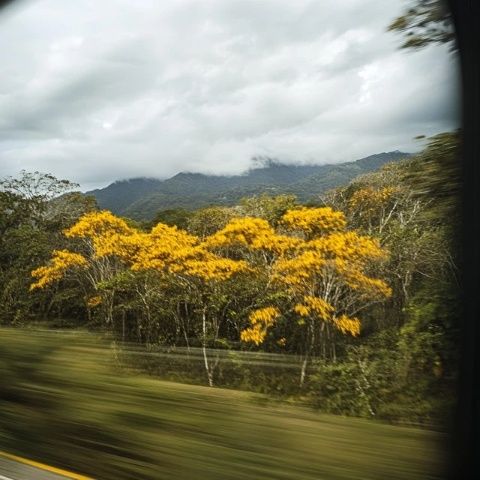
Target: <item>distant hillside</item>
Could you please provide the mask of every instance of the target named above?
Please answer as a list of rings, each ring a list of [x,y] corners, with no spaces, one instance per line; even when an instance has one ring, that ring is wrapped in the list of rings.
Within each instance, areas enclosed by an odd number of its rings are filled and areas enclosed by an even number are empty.
[[[110,210],[114,213],[140,220],[151,220],[158,210],[183,207],[189,209],[194,209],[213,204],[220,205],[233,205],[244,197],[262,193],[278,194],[287,193],[295,194],[303,202],[316,197],[327,190],[347,183],[358,175],[376,170],[386,163],[399,160],[411,154],[397,151],[377,154],[351,162],[325,165],[286,165],[271,159],[263,160],[262,164],[251,169],[243,175],[229,176],[218,176],[195,173],[180,173],[166,180],[147,178],[138,178],[114,182],[105,188],[87,192],[87,195],[93,195],[101,208]]]
[[[149,195],[158,189],[162,182],[161,180],[149,178],[137,178],[127,180],[117,181],[102,189],[98,189],[87,192],[86,194],[94,196],[99,204],[100,208],[109,210],[116,214],[120,214],[134,202]]]

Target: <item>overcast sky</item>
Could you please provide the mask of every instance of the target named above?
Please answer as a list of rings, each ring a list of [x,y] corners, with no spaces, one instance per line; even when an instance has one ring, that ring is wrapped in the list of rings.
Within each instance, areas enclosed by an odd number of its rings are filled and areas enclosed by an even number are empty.
[[[242,173],[250,166],[252,156],[265,155],[290,163],[332,163],[352,160],[375,153],[394,150],[415,151],[421,146],[412,137],[437,133],[458,127],[458,66],[445,47],[434,46],[418,52],[398,50],[402,38],[384,31],[392,19],[402,11],[406,1],[402,0],[75,0],[25,0],[0,12],[1,75],[0,80],[0,176],[17,174],[21,169],[38,170],[81,183],[83,189],[103,186],[117,179],[145,176],[164,178],[181,171],[226,174]]]

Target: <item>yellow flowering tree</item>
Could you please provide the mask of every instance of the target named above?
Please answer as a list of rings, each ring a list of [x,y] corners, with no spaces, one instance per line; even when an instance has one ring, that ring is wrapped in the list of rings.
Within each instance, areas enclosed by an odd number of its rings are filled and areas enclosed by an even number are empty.
[[[215,342],[218,337],[220,320],[214,313],[215,297],[223,284],[235,275],[248,270],[245,260],[225,258],[215,253],[197,237],[173,226],[158,224],[148,233],[139,231],[109,212],[103,211],[86,214],[74,225],[63,233],[73,241],[79,252],[65,250],[54,252],[48,265],[36,269],[31,275],[37,280],[31,285],[31,289],[44,288],[71,273],[78,272],[80,281],[85,279],[91,290],[85,297],[87,310],[101,307],[108,324],[112,324],[117,281],[127,271],[138,274],[131,287],[142,305],[148,328],[151,322],[151,299],[158,291],[159,286],[172,285],[180,292],[184,303],[193,303],[196,307],[189,311],[199,313],[202,346],[209,385],[213,385],[213,377],[216,364],[211,365],[207,355],[207,348],[210,338]],[[172,316],[178,320],[178,300],[171,312]],[[152,272],[154,277],[143,274]],[[184,333],[188,343],[187,333],[184,328]]]
[[[263,269],[269,273],[269,287],[286,292],[291,300],[289,311],[280,312],[277,305],[265,305],[249,314],[249,326],[241,333],[241,340],[259,345],[264,342],[268,330],[282,314],[294,314],[299,325],[305,329],[305,343],[303,347],[303,360],[300,383],[303,383],[309,358],[319,342],[325,346],[325,338],[332,335],[332,330],[355,336],[360,334],[360,320],[357,315],[359,311],[374,302],[382,300],[391,294],[390,288],[382,280],[369,275],[372,264],[386,259],[386,253],[374,239],[348,230],[344,214],[331,208],[308,208],[304,207],[285,212],[279,223],[279,228],[276,232],[266,221],[252,218],[235,219],[206,241],[211,248],[242,248],[256,255],[245,258],[257,260],[254,266],[257,270]],[[263,265],[258,259],[263,259]]]
[[[354,336],[359,335],[361,323],[357,313],[374,302],[383,300],[391,295],[391,289],[380,279],[371,277],[368,273],[371,265],[386,258],[385,251],[381,249],[376,240],[360,235],[355,232],[343,231],[323,235],[304,242],[293,255],[279,259],[274,268],[274,282],[289,292],[293,301],[293,310],[298,316],[298,322],[306,328],[304,355],[300,384],[304,381],[308,361],[318,337],[324,355],[326,354],[327,340],[332,339],[335,331]],[[335,357],[335,342],[331,341],[329,346],[332,350],[331,355]]]
[[[245,329],[243,324],[241,334],[241,341],[250,341],[258,345],[264,341],[268,329],[279,316],[278,304],[282,302],[282,293],[272,288],[273,268],[279,259],[296,249],[302,240],[291,235],[284,235],[278,232],[264,219],[252,217],[239,217],[231,220],[225,227],[209,237],[204,242],[207,248],[227,257],[244,259],[249,265],[252,276],[245,286],[250,297],[248,304],[239,314],[243,317],[248,316],[249,327]],[[269,308],[272,301],[275,308]],[[254,310],[258,309],[258,315]]]
[[[248,323],[241,333],[241,340],[259,345],[264,342],[269,331],[280,318],[295,318],[304,338],[303,351],[304,359],[301,376],[302,384],[309,359],[334,331],[355,336],[360,333],[360,321],[357,314],[363,308],[390,295],[390,289],[383,281],[370,275],[370,266],[384,259],[386,254],[375,240],[346,229],[346,221],[343,214],[330,208],[302,208],[287,211],[279,220],[277,230],[264,219],[251,217],[233,218],[220,230],[202,239],[175,226],[157,224],[149,233],[139,231],[109,212],[89,212],[63,234],[72,241],[73,249],[54,252],[50,263],[32,272],[35,281],[31,288],[43,288],[61,279],[70,272],[75,272],[90,285],[90,293],[85,297],[88,310],[102,308],[107,322],[112,324],[116,290],[116,279],[127,272],[133,275],[132,289],[142,305],[146,322],[150,325],[152,291],[158,297],[165,286],[171,286],[177,292],[176,305],[172,304],[171,313],[181,327],[182,319],[179,314],[179,302],[190,305],[187,316],[197,327],[196,334],[202,345],[205,367],[209,384],[213,386],[216,363],[209,360],[207,348],[217,341],[227,307],[234,301],[231,291],[233,279],[246,272],[257,285],[248,307]],[[187,329],[182,326],[188,344]],[[248,288],[248,280],[241,284]]]
[[[31,285],[30,289],[44,288],[60,280],[68,274],[75,273],[77,279],[84,289],[85,295],[85,302],[88,316],[93,308],[102,307],[107,324],[111,324],[113,320],[113,307],[115,299],[115,289],[103,289],[102,286],[109,282],[120,272],[125,269],[125,264],[129,262],[136,251],[139,233],[134,229],[128,226],[126,222],[107,211],[95,211],[83,215],[74,225],[63,232],[66,237],[72,240],[78,252],[74,252],[66,250],[53,252],[52,258],[48,264],[33,271],[32,276],[37,280]]]
[[[214,344],[218,338],[221,319],[215,313],[215,304],[220,296],[219,291],[224,283],[234,276],[248,270],[245,260],[234,260],[217,255],[208,249],[206,244],[197,237],[174,227],[160,224],[153,228],[144,245],[134,259],[132,269],[138,271],[153,270],[171,279],[176,283],[184,293],[185,302],[195,303],[195,311],[200,314],[201,333],[200,337],[206,374],[210,386],[214,385],[214,375],[219,359],[217,355],[215,362],[211,362],[208,354],[207,347],[210,342]]]
[[[412,176],[420,164],[425,165],[423,159],[412,158],[403,162],[388,164],[377,171],[360,176],[345,187],[339,188],[325,195],[324,199],[325,203],[345,212],[349,225],[364,234],[378,238],[380,245],[389,251],[389,259],[382,267],[382,276],[389,278],[393,293],[385,307],[389,309],[388,321],[392,324],[402,323],[403,309],[408,302],[414,285],[414,278],[419,275],[423,278],[436,277],[442,278],[445,266],[451,261],[447,246],[442,239],[442,232],[439,223],[439,216],[431,213],[437,209],[433,194],[426,195],[425,184],[412,184]]]

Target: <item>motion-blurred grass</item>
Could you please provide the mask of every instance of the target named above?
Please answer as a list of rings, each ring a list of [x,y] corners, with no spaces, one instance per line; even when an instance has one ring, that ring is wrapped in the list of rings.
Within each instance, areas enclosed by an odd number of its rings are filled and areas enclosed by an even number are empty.
[[[58,334],[0,329],[0,449],[105,480],[142,479],[194,479],[198,480],[261,479],[317,480],[322,479],[420,479],[441,478],[444,440],[443,435],[425,430],[391,426],[371,421],[321,415],[296,407],[262,402],[260,396],[242,392],[181,384],[122,374],[116,369],[113,351],[94,337],[81,334]]]

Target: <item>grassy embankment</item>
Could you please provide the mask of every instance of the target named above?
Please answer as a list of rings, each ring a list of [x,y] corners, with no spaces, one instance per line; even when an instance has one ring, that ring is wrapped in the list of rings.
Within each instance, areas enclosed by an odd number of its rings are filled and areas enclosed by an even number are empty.
[[[316,414],[298,407],[267,403],[262,405],[262,397],[251,393],[166,382],[138,376],[127,376],[116,371],[111,352],[95,338],[81,335],[39,334],[10,330],[0,330],[0,449],[105,480],[148,479],[244,480],[259,479],[297,480],[340,479],[419,479],[442,478],[443,435],[425,430],[387,425],[372,421]]]

